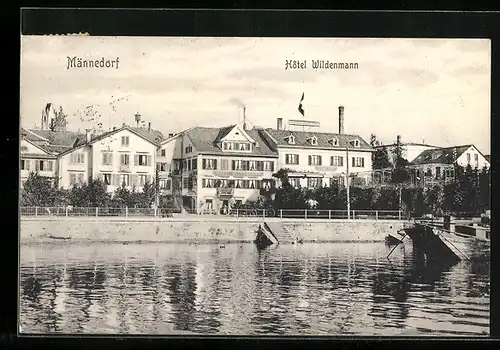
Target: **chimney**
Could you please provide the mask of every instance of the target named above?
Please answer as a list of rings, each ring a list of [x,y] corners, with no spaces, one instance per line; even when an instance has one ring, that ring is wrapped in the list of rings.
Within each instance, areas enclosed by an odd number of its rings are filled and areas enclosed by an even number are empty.
[[[283,122],[283,118],[277,118],[277,130],[282,130]]]
[[[397,142],[396,140],[398,147],[401,143],[401,136],[399,135],[397,135]]]
[[[125,127],[126,125],[126,123],[122,123],[122,127]]]
[[[141,115],[138,113],[135,114],[135,119],[137,126],[138,128],[141,121]]]
[[[113,127],[112,131],[113,129],[113,131],[116,130],[116,127]]]
[[[247,129],[246,124],[246,107],[243,107],[243,130],[246,130]]]
[[[148,125],[148,132],[151,133],[151,122],[149,122]]]
[[[344,134],[344,106],[340,106],[338,107],[339,113],[339,134]]]
[[[91,129],[86,129],[86,141],[88,144],[91,140]]]
[[[174,136],[174,133],[169,133],[168,136],[170,138]]]

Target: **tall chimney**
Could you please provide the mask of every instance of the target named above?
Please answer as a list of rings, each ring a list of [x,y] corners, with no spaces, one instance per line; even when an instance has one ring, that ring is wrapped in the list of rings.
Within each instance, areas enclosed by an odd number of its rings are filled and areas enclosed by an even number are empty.
[[[86,129],[86,141],[88,144],[91,140],[91,129]]]
[[[248,129],[246,127],[246,107],[243,107],[243,128],[244,130]]]
[[[339,113],[339,134],[344,134],[344,106],[340,106],[338,107]]]
[[[141,121],[141,115],[138,113],[135,114],[135,119],[137,126],[138,128]]]
[[[400,146],[401,142],[401,135],[397,135],[397,145]]]
[[[277,118],[277,130],[282,130],[283,122],[283,118]]]
[[[148,132],[151,132],[151,122],[149,122],[148,125]]]

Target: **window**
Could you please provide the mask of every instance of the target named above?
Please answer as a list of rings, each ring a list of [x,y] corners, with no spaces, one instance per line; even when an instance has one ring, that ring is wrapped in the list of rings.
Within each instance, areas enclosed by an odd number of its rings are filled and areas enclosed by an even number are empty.
[[[192,170],[197,170],[197,158],[194,158],[191,160],[192,164],[191,166]]]
[[[35,162],[35,170],[38,171],[53,171],[53,161],[46,161],[38,160],[36,161]]]
[[[356,139],[355,141],[354,139],[354,147],[360,147],[360,141]]]
[[[364,167],[364,158],[362,157],[352,157],[352,166],[355,167]]]
[[[249,161],[249,170],[252,171],[256,170],[256,161]]]
[[[300,187],[300,178],[289,178],[289,182],[292,187]]]
[[[185,153],[191,153],[193,149],[192,146],[193,145],[187,145],[189,146],[185,147]]]
[[[76,174],[74,173],[70,173],[70,185],[75,185],[76,183]]]
[[[295,144],[295,137],[292,135],[288,136],[287,139],[288,143],[292,145]]]
[[[242,180],[235,180],[235,188],[242,188]]]
[[[127,136],[122,136],[121,139],[121,145],[124,146],[129,146],[129,137]]]
[[[110,185],[111,183],[111,174],[107,173],[103,174],[102,175],[103,179],[103,183],[106,185]]]
[[[158,162],[160,163],[157,163],[157,166],[160,172],[161,170],[162,172],[167,171],[167,163],[162,162]]]
[[[467,153],[467,163],[471,164],[470,163],[471,161],[471,157],[470,153]]]
[[[263,171],[274,171],[274,162],[272,161],[264,161],[263,163],[264,167]],[[298,164],[298,160],[297,158],[297,162]],[[298,155],[297,156],[298,158]]]
[[[84,154],[82,153],[72,153],[70,156],[70,163],[73,164],[83,164],[84,162]]]
[[[119,182],[121,186],[129,186],[129,175],[127,174],[120,174],[119,177]]]
[[[202,162],[202,169],[211,170],[217,170],[217,160],[215,159],[203,159]]]
[[[139,186],[144,186],[147,181],[147,175],[141,174],[139,176]]]
[[[210,178],[206,178],[202,179],[202,187],[205,188],[213,188],[214,186],[214,179]]]
[[[436,179],[440,179],[441,177],[441,167],[436,167]]]
[[[285,163],[288,164],[299,164],[299,155],[297,154],[286,154],[285,157]]]
[[[223,170],[229,170],[229,163],[228,159],[221,159],[220,165],[220,169]]]
[[[321,178],[308,178],[307,181],[307,185],[310,189],[311,188],[319,187],[321,184],[322,183]]]
[[[338,139],[336,138],[334,138],[329,141],[332,145],[333,146],[338,146],[339,144]]]
[[[121,154],[120,157],[120,164],[123,165],[129,165],[130,161],[129,163],[129,154]]]
[[[167,180],[165,179],[160,179],[159,182],[159,188],[163,190],[166,189],[167,184]]]
[[[308,158],[308,164],[310,165],[321,166],[322,164],[322,157],[318,155],[309,155]]]
[[[476,169],[477,168],[479,167],[478,154],[474,154],[474,160]]]
[[[311,137],[310,140],[311,145],[315,145],[319,144],[317,142],[317,138],[315,137]]]
[[[103,153],[102,155],[103,157],[102,164],[105,165],[111,165],[112,163],[112,153]]]
[[[23,170],[28,170],[29,172],[30,168],[30,160],[27,160],[21,159],[20,169]]]
[[[341,156],[331,156],[330,166],[343,166],[343,157]]]
[[[149,155],[141,154],[134,156],[136,157],[135,161],[135,165],[143,166],[147,166],[151,164],[151,156]]]
[[[250,151],[251,149],[251,144],[247,142],[223,142],[222,146],[223,150],[232,151]]]
[[[183,177],[182,181],[183,189],[188,189],[189,185],[189,178],[187,177]]]
[[[77,181],[79,184],[83,184],[84,182],[84,175],[83,173],[79,173],[78,175],[77,173]]]

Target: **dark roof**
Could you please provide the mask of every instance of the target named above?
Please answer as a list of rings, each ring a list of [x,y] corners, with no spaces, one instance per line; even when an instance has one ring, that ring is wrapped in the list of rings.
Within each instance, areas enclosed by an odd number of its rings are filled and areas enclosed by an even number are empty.
[[[432,149],[426,150],[419,154],[411,163],[412,165],[435,164],[453,164],[456,160],[459,157],[468,149],[474,145],[464,145],[458,146]],[[454,148],[456,153],[454,156]]]
[[[29,130],[22,127],[21,126],[20,132],[21,136],[28,140],[32,142],[46,142],[49,141],[39,135],[38,135],[32,131]]]
[[[372,150],[372,147],[358,135],[348,134],[342,134],[306,131],[277,130],[277,129],[268,128],[263,131],[267,133],[277,142],[278,146],[285,146],[290,147],[330,149],[342,148],[345,149],[349,140],[358,139],[360,142],[360,147],[356,147],[356,149],[367,150]],[[287,137],[291,135],[295,136],[295,145],[288,144]],[[310,140],[314,135],[317,139],[317,145],[311,145]],[[333,146],[330,140],[337,139],[338,141],[338,146]]]
[[[131,127],[126,125],[119,128],[92,137],[89,143],[86,142],[86,136],[81,136],[77,139],[75,141],[71,148],[67,149],[63,152],[65,154],[84,146],[88,144],[91,144],[119,132],[123,130],[128,130],[142,138],[146,140],[159,147],[159,142],[154,140],[152,135],[160,135],[162,136],[161,132],[155,130],[154,134],[152,128],[151,133],[146,129],[141,128]]]
[[[49,144],[54,145],[62,146],[73,147],[74,144],[77,138],[81,137],[85,138],[85,135],[78,132],[68,131],[57,131],[57,132],[49,130],[42,130],[30,129],[26,136],[28,139],[32,138],[32,141],[44,141],[39,139],[41,137],[48,140]],[[35,136],[32,135],[35,134]]]
[[[193,145],[198,152],[207,154],[215,154],[234,155],[243,156],[242,152],[232,152],[224,151],[218,146],[216,142],[226,135],[233,129],[235,125],[229,126],[220,128],[202,127],[195,127],[186,131],[187,136],[189,137]],[[254,148],[254,151],[248,154],[248,156],[265,156],[276,157],[279,155],[272,150],[264,139],[259,135],[258,130],[245,130],[246,133],[259,144],[259,147]]]
[[[152,128],[150,132],[147,128],[132,127],[128,127],[133,131],[134,131],[142,136],[142,137],[147,139],[155,143],[157,143],[161,142],[164,138],[163,134],[158,130],[153,129]]]

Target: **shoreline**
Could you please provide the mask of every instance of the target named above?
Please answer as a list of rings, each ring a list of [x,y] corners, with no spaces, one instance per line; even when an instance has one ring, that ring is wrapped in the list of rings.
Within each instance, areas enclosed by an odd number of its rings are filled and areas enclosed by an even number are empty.
[[[21,245],[40,244],[83,244],[87,243],[102,244],[130,244],[173,243],[196,244],[212,244],[255,243],[259,226],[265,223],[272,224],[272,229],[278,240],[278,244],[290,244],[294,241],[305,243],[342,243],[383,242],[388,234],[403,228],[404,221],[395,220],[343,219],[297,219],[289,218],[285,219],[275,218],[268,219],[258,218],[212,218],[207,220],[196,217],[187,220],[183,218],[109,218],[90,217],[60,218],[56,217],[44,218],[24,218],[20,220],[19,241]]]

